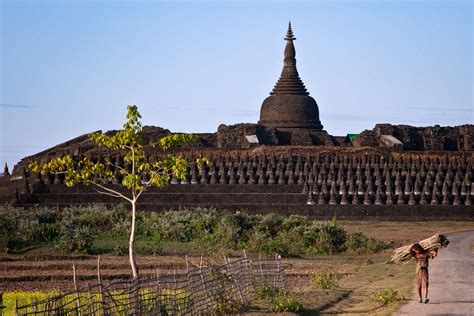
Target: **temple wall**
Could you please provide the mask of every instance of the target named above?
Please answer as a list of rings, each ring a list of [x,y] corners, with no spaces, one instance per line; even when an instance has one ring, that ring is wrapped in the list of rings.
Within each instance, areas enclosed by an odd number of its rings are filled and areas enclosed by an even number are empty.
[[[361,150],[346,148],[335,151],[330,148],[312,148],[279,146],[270,148],[240,149],[231,150],[210,148],[198,153],[195,148],[181,149],[180,153],[191,158],[205,155],[212,160],[201,168],[191,163],[186,179],[181,181],[171,177],[169,187],[162,189],[151,189],[142,196],[139,207],[152,211],[193,207],[212,207],[225,210],[245,210],[256,213],[277,212],[283,214],[305,214],[320,218],[331,218],[335,212],[340,219],[433,219],[474,220],[473,194],[474,190],[474,154],[470,152],[456,152],[420,153],[384,151],[367,148]],[[47,176],[25,172],[22,177],[0,177],[0,203],[11,202],[18,206],[29,207],[40,205],[62,206],[96,203],[109,205],[120,203],[117,199],[96,193],[92,186],[67,188],[60,177],[52,175]],[[121,188],[111,183],[110,187]],[[117,174],[117,183],[121,180]]]

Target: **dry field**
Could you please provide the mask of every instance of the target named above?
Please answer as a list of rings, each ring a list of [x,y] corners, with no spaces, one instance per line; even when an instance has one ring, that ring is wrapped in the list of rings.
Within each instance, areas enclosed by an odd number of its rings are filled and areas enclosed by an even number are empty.
[[[376,290],[393,288],[406,297],[410,298],[414,276],[414,264],[402,265],[387,264],[393,248],[420,240],[439,232],[447,234],[458,231],[474,229],[474,222],[406,222],[368,221],[366,222],[339,222],[349,232],[360,231],[369,236],[384,241],[392,247],[378,254],[370,255],[343,254],[337,255],[320,255],[307,258],[294,258],[284,259],[284,263],[290,295],[302,303],[304,310],[301,314],[314,315],[330,313],[384,315],[389,314],[398,308],[403,302],[386,307],[382,307],[371,298]],[[97,275],[97,262],[95,256],[63,256],[50,252],[15,255],[0,256],[0,290],[7,291],[21,290],[30,291],[52,291],[72,288],[72,263],[75,263],[80,286],[95,282]],[[142,274],[171,273],[187,268],[184,256],[141,256],[138,261]],[[101,269],[102,279],[108,282],[129,277],[129,267],[127,257],[104,256],[101,260]],[[338,287],[327,289],[318,288],[311,280],[311,276],[323,271],[338,273]],[[257,301],[248,308],[248,314],[257,315],[268,313],[271,307],[267,302]],[[205,260],[211,264],[223,264],[222,256]],[[200,257],[191,257],[188,264],[198,264]],[[257,253],[249,256],[257,257]]]

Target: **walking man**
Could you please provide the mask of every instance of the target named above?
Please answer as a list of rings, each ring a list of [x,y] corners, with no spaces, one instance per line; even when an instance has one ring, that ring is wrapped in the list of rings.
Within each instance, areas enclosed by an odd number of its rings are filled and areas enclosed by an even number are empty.
[[[428,295],[429,277],[428,269],[429,265],[429,259],[433,259],[438,254],[437,250],[425,250],[418,242],[412,246],[410,251],[412,255],[416,261],[416,285],[418,290],[419,300],[420,303],[423,303],[422,294],[422,289],[425,289],[424,303],[426,304],[429,303]]]

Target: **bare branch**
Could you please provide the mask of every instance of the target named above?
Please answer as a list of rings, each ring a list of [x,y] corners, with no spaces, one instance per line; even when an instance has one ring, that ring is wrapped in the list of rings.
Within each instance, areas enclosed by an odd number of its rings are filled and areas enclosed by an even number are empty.
[[[138,192],[135,198],[137,201],[138,199],[144,191],[145,190],[140,190],[142,191]]]
[[[114,197],[121,198],[123,197],[117,194],[111,193],[104,191],[102,191],[98,189],[96,189],[97,192],[101,194],[108,195]]]
[[[131,203],[132,203],[132,200],[119,192],[112,189],[110,189],[106,187],[105,186],[95,182],[91,181],[88,182],[110,193],[111,194],[115,194],[116,196],[124,199]]]

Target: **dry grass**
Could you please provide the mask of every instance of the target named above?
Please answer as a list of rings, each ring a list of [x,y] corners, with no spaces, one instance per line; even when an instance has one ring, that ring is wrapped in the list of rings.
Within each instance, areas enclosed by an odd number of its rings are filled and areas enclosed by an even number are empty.
[[[301,314],[306,315],[333,314],[355,314],[388,315],[397,309],[404,301],[383,307],[373,300],[372,295],[378,290],[391,288],[395,289],[402,295],[408,299],[411,295],[414,273],[414,264],[401,265],[387,264],[390,252],[386,251],[381,254],[366,256],[351,256],[347,255],[327,256],[320,256],[310,259],[286,259],[286,270],[288,274],[290,295],[301,303],[304,309]],[[311,282],[311,275],[320,271],[332,271],[338,273],[340,277],[338,281],[339,287],[328,289],[322,289]],[[256,302],[250,307],[249,315],[258,315],[267,314],[270,309],[269,302]]]
[[[350,222],[341,221],[338,223],[351,233],[360,231],[366,235],[386,242],[392,247],[376,255],[321,255],[303,259],[284,259],[285,269],[288,276],[288,288],[291,295],[304,305],[303,315],[313,315],[338,313],[345,314],[389,315],[399,308],[403,301],[384,307],[379,306],[372,298],[374,292],[381,289],[393,288],[408,299],[412,292],[415,270],[413,262],[405,265],[385,264],[389,260],[394,248],[421,240],[439,232],[447,234],[458,231],[474,229],[474,222],[401,222],[379,221],[364,221]],[[33,275],[37,274],[34,269],[26,269],[25,265],[37,266],[39,271],[44,269],[48,264],[58,269],[49,273],[67,276],[68,280],[26,282],[22,282],[20,287],[49,289],[63,288],[71,285],[70,270],[71,258],[62,260],[40,261],[29,260],[21,262],[4,262],[0,264],[0,270],[11,275],[29,273]],[[140,257],[139,262],[146,269],[158,264],[164,270],[180,268],[185,265],[184,256],[164,256],[162,257]],[[340,276],[338,288],[326,289],[321,289],[310,282],[311,275],[324,270],[337,272]],[[127,257],[110,257],[106,256],[102,259],[104,266],[104,272],[123,269],[124,274],[129,271]],[[255,302],[246,314],[253,315],[260,315],[270,313],[271,307],[270,302]],[[83,260],[76,260],[80,272],[85,274],[94,273],[94,257]],[[222,257],[212,259],[212,263],[222,264]],[[191,257],[190,262],[196,265],[200,257]],[[6,288],[19,288],[19,283],[6,286]],[[474,253],[474,243],[471,243],[471,249]],[[14,266],[23,267],[17,270]],[[11,256],[18,258],[22,256]]]
[[[339,223],[350,233],[357,232],[361,232],[366,235],[383,241],[394,248],[420,241],[433,235],[439,233],[447,235],[453,232],[457,232],[465,230],[474,230],[474,221],[435,221],[413,222],[378,221],[340,221]]]
[[[382,307],[371,297],[377,290],[393,288],[407,299],[411,298],[415,273],[415,267],[413,262],[406,264],[387,264],[394,248],[421,240],[439,232],[446,234],[466,230],[474,230],[474,222],[455,222],[451,221],[433,222],[411,222],[369,221],[345,222],[338,222],[350,233],[361,232],[368,236],[384,241],[391,247],[380,254],[365,256],[349,255],[319,256],[309,259],[285,259],[289,282],[290,294],[303,304],[304,310],[302,315],[340,314],[390,315],[408,301],[404,300],[397,303]],[[312,274],[323,270],[336,272],[341,275],[338,288],[328,289],[321,289],[311,283],[310,278]],[[249,315],[258,315],[267,314],[270,307],[268,303],[258,302],[253,305]],[[474,253],[474,242],[470,246]]]

